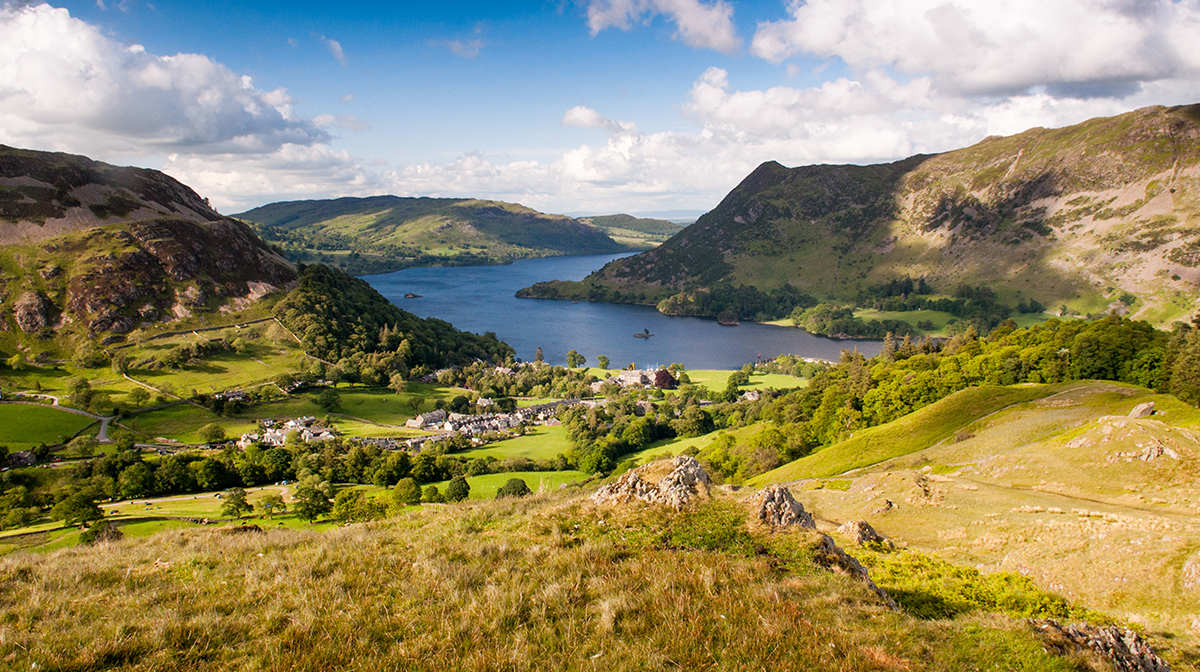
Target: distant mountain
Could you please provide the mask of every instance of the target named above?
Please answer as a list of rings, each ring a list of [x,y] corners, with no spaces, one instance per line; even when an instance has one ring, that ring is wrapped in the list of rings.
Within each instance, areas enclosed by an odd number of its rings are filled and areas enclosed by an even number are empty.
[[[158,323],[208,312],[240,310],[271,291],[291,286],[297,278],[294,267],[263,242],[245,224],[216,213],[196,192],[159,171],[113,166],[75,155],[0,147],[0,340],[20,343],[24,349],[46,351],[55,336],[124,334],[144,323]]]
[[[664,219],[652,219],[635,217],[627,214],[581,217],[577,220],[601,230],[620,243],[639,248],[652,248],[663,242],[683,229],[683,225]]]
[[[1135,316],[1160,324],[1189,316],[1196,308],[1200,263],[1200,105],[1173,108],[1153,107],[1060,129],[1036,128],[1011,137],[991,137],[969,148],[878,165],[819,165],[790,168],[768,161],[751,173],[712,211],[656,249],[613,262],[578,283],[542,283],[521,293],[526,296],[651,303],[669,311],[703,315],[709,304],[730,310],[729,303],[704,303],[708,293],[748,288],[848,302],[896,280],[924,278],[935,294],[952,294],[959,285],[984,285],[1010,306],[1033,299],[1047,307],[1087,313],[1129,308]]]
[[[280,245],[292,258],[301,261],[318,260],[356,274],[384,272],[412,266],[504,263],[515,258],[614,253],[639,248],[620,244],[599,229],[569,217],[541,213],[521,205],[496,201],[444,198],[411,198],[381,196],[272,203],[234,216],[251,223],[264,239]]]

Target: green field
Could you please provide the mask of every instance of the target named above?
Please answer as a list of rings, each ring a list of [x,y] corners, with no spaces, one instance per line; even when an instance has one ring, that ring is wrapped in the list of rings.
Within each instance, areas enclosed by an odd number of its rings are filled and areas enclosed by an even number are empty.
[[[788,375],[773,373],[755,373],[750,375],[750,383],[740,388],[744,390],[789,389],[807,386],[807,380]],[[707,387],[711,390],[719,392],[725,389],[729,377],[735,371],[727,370],[687,370],[686,372],[692,384],[699,384]]]
[[[460,453],[460,455],[473,458],[490,456],[499,459],[510,457],[523,457],[535,460],[547,460],[567,451],[570,447],[565,426],[547,427],[540,424],[528,428],[525,435],[489,444],[485,446]]]
[[[543,488],[551,491],[558,490],[561,486],[584,481],[588,475],[578,471],[554,471],[552,472],[508,472],[468,477],[467,481],[470,486],[470,499],[479,500],[495,499],[497,491],[510,479],[514,478],[523,479],[532,492],[536,493]],[[443,481],[433,484],[444,494],[449,481]]]
[[[7,445],[10,451],[28,450],[42,443],[53,445],[62,443],[81,430],[96,421],[90,418],[71,413],[48,406],[38,406],[23,404],[0,404],[0,445]]]

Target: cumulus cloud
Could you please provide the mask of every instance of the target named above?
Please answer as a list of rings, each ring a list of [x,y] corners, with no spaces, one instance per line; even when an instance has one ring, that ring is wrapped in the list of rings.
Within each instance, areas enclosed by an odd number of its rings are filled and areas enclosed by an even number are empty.
[[[336,127],[356,132],[362,132],[370,129],[371,125],[353,115],[342,115],[320,114],[313,118],[313,123],[320,128]]]
[[[737,51],[742,44],[732,20],[733,6],[724,0],[716,0],[709,4],[696,0],[589,0],[586,10],[589,28],[594,36],[606,28],[630,29],[634,23],[648,24],[655,16],[664,16],[676,25],[676,38],[693,47],[711,49],[727,54]]]
[[[314,36],[321,40],[334,58],[344,67],[348,66],[348,60],[340,43],[336,40],[331,39],[317,33],[313,33]]]
[[[140,45],[124,46],[104,36],[97,28],[71,17],[67,11],[44,5],[0,7],[0,141],[16,145],[81,152],[108,152],[185,151],[195,153],[254,153],[272,151],[285,144],[306,145],[327,140],[329,136],[312,122],[294,115],[291,99],[283,89],[264,91],[256,88],[249,77],[237,75],[224,66],[198,54],[152,55]]]
[[[1122,97],[1134,93],[1145,82],[1200,73],[1200,2],[1193,0],[1077,0],[1054,2],[1039,0],[995,0],[991,2],[966,2],[959,0],[813,0],[791,3],[788,19],[759,23],[749,51],[775,63],[799,54],[840,59],[855,69],[889,68],[910,75],[928,76],[939,92],[969,96],[1020,95],[1042,86],[1053,95],[1069,97]]]

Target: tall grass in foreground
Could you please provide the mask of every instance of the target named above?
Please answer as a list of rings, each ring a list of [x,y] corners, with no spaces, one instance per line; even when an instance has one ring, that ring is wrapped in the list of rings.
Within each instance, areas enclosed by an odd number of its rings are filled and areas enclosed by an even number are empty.
[[[861,584],[814,566],[807,557],[814,538],[804,532],[771,534],[747,528],[737,504],[718,500],[697,511],[675,514],[649,508],[604,510],[559,493],[529,498],[428,509],[386,522],[352,526],[323,533],[288,530],[234,534],[217,530],[183,530],[38,556],[20,554],[0,560],[0,668],[50,670],[381,670],[600,670],[714,669],[733,670],[1083,669],[1081,661],[1050,656],[1023,623],[998,616],[977,615],[930,622],[887,610]]]

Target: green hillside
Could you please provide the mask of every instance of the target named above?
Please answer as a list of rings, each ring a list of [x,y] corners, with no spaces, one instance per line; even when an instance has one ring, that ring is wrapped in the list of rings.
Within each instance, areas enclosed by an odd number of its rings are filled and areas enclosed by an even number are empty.
[[[638,248],[653,248],[665,241],[683,229],[683,225],[667,220],[640,218],[625,214],[581,217],[579,221],[601,230],[620,243]]]
[[[987,389],[967,390],[911,415],[865,432],[753,479],[754,485],[796,481],[803,504],[831,525],[864,518],[882,533],[908,548],[932,552],[957,565],[1020,573],[1072,599],[1154,630],[1189,633],[1200,599],[1193,587],[1200,533],[1195,517],[1200,494],[1196,461],[1200,454],[1200,412],[1176,399],[1131,386],[1104,382],[994,388],[991,394],[1011,394],[1016,402],[1001,408],[960,402]],[[1144,418],[1127,417],[1135,405],[1153,401],[1155,414]],[[864,444],[890,440],[893,447],[864,459]],[[919,434],[915,427],[937,428]]]
[[[737,186],[716,208],[654,250],[613,262],[579,283],[543,283],[525,291],[528,296],[657,304],[664,312],[715,316],[728,307],[740,319],[778,319],[788,312],[761,310],[761,303],[731,296],[735,288],[762,294],[789,288],[798,294],[793,306],[807,307],[821,300],[876,310],[918,310],[913,291],[897,290],[897,281],[924,279],[923,296],[957,298],[960,287],[984,286],[1011,311],[1021,305],[1063,314],[1103,313],[1114,308],[1162,325],[1194,312],[1200,275],[1200,185],[1199,106],[1171,108],[1153,107],[1060,129],[1036,128],[1011,137],[991,137],[969,148],[879,165],[819,165],[788,168],[774,162],[764,163]]]
[[[461,265],[503,263],[518,258],[564,255],[605,254],[635,249],[619,243],[599,229],[568,217],[541,213],[517,204],[483,200],[440,198],[404,198],[392,196],[273,203],[235,216],[250,223],[264,239],[280,245],[293,260],[323,262],[357,274],[383,272],[419,265]]]

